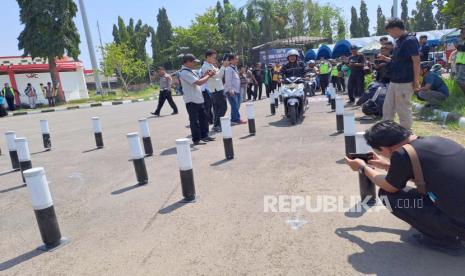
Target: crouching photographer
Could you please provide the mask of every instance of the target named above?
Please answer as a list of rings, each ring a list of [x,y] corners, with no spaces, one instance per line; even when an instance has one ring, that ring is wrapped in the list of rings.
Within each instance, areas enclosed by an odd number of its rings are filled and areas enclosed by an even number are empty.
[[[451,255],[465,255],[465,249],[462,243],[465,239],[465,148],[458,144],[448,139],[440,137],[418,137],[400,125],[392,121],[385,121],[376,124],[364,134],[368,145],[374,149],[373,159],[366,164],[363,160],[346,158],[346,162],[354,171],[358,171],[366,176],[379,187],[379,194],[380,198],[396,217],[408,223],[422,233],[413,235],[416,242],[429,248]],[[409,189],[405,186],[410,179],[416,184],[416,189]],[[371,166],[387,171],[387,174],[376,170]]]

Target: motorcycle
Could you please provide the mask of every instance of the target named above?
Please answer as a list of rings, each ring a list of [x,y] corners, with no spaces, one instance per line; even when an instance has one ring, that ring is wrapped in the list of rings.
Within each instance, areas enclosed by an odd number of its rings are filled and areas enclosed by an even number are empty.
[[[304,90],[304,86],[305,80],[299,77],[290,77],[285,79],[282,94],[286,117],[288,117],[292,125],[295,125],[300,117],[302,117],[304,113],[308,108],[308,100],[306,94]]]
[[[317,87],[316,76],[317,76],[316,73],[312,72],[310,72],[305,75],[305,81],[304,85],[305,89],[304,89],[307,95],[307,96],[311,97],[315,96],[315,92]]]

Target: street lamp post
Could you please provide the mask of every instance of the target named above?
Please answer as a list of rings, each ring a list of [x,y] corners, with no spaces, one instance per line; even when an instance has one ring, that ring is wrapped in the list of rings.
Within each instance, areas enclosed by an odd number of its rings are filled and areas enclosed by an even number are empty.
[[[86,11],[83,0],[79,0],[79,4],[81,12],[84,28],[90,57],[93,69],[97,94],[101,94],[102,92],[102,86],[100,80],[98,64],[97,64],[92,38],[89,27]]]
[[[398,0],[393,0],[393,16],[394,18],[398,18]]]

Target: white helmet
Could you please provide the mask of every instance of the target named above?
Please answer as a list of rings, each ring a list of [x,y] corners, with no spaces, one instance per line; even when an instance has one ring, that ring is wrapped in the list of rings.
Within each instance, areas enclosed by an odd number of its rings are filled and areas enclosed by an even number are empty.
[[[287,53],[286,57],[288,58],[293,55],[296,55],[294,56],[299,57],[299,52],[297,50],[293,49],[291,51],[290,49]]]
[[[309,59],[308,64],[316,64],[315,60],[310,60]]]

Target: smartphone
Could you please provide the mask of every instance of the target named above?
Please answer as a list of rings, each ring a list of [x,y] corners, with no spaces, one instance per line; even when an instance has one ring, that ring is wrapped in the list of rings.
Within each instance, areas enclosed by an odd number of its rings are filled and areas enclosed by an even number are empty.
[[[360,154],[354,153],[349,153],[347,156],[348,158],[352,160],[355,159],[360,159],[366,162],[373,159],[374,157],[373,153],[371,152],[369,153]]]

